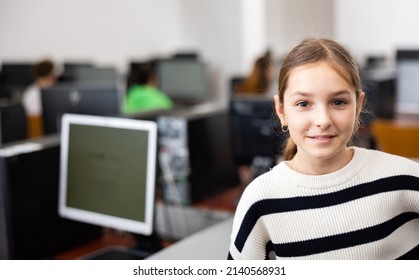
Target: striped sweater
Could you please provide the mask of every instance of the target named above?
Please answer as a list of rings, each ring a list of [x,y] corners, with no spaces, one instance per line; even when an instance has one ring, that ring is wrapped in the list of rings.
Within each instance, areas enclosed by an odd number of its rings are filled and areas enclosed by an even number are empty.
[[[311,259],[418,259],[419,255],[419,164],[411,160],[377,151],[354,147],[354,155],[351,161],[343,168],[333,173],[319,176],[304,175],[294,171],[283,161],[268,172],[260,176],[250,183],[243,193],[236,211],[231,236],[231,242],[228,259],[266,259],[270,258]]]

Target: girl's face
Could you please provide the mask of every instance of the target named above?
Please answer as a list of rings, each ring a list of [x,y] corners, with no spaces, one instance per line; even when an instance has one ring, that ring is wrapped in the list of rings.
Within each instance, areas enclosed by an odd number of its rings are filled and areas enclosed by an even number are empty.
[[[278,96],[275,96],[276,109],[282,124],[288,126],[290,136],[299,149],[295,157],[301,160],[309,162],[326,160],[330,162],[343,160],[346,156],[346,145],[352,136],[364,96],[362,92],[356,100],[355,89],[349,84],[325,62],[315,63],[297,67],[290,72],[288,83],[284,96],[284,103],[280,104]]]

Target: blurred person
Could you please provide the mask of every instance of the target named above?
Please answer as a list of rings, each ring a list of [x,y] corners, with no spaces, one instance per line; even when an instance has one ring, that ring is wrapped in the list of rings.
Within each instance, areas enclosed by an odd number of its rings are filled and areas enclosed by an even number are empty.
[[[42,108],[41,91],[52,86],[56,83],[57,77],[55,66],[53,62],[47,58],[36,63],[33,67],[33,71],[34,81],[24,92],[22,98],[22,103],[25,109],[27,115],[28,121],[28,137],[38,137],[43,135],[42,114]]]
[[[155,60],[142,64],[136,69],[133,85],[130,86],[124,98],[122,108],[123,113],[129,114],[130,113],[135,113],[150,110],[165,109],[169,109],[173,107],[173,101],[163,92],[157,88],[157,79],[155,71],[156,64]]]
[[[274,65],[272,56],[270,51],[266,51],[261,57],[257,58],[253,65],[252,72],[236,87],[235,94],[262,94],[273,95],[271,93],[274,77]]]

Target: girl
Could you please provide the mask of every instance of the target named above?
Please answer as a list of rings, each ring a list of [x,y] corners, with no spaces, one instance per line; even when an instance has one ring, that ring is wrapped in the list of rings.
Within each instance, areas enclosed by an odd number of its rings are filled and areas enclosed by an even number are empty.
[[[358,127],[364,99],[359,71],[355,61],[349,52],[336,42],[328,39],[306,39],[289,53],[281,66],[278,85],[278,95],[274,97],[276,112],[281,122],[283,131],[289,131],[290,137],[284,151],[284,160],[268,172],[255,179],[244,191],[236,211],[232,232],[228,259],[262,259],[275,258],[312,259],[390,259],[419,257],[419,165],[411,160],[374,150],[347,146]]]

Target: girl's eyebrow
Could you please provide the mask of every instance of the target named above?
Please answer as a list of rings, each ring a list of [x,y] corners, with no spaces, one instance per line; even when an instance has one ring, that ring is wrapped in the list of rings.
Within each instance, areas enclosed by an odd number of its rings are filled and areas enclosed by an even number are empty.
[[[351,92],[347,90],[342,90],[332,93],[333,96],[346,95],[351,94]]]
[[[312,96],[315,94],[299,91],[295,91],[297,92],[294,92],[290,95],[293,96],[297,95],[300,96]]]
[[[314,96],[317,94],[306,92],[300,91],[296,91],[291,94],[291,96],[293,96],[295,95],[309,97]],[[341,95],[345,95],[350,94],[352,93],[347,90],[338,90],[340,91],[332,92],[331,95],[335,97]]]

